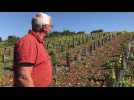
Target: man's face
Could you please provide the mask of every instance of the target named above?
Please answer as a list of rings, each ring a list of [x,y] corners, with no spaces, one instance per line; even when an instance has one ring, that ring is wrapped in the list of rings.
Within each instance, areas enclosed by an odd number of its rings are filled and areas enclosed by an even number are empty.
[[[53,31],[52,30],[53,25],[52,27],[52,21],[50,16],[49,16],[46,23],[48,23],[43,25],[42,26],[41,32],[44,34],[46,35],[44,36],[47,36],[49,32]]]
[[[52,27],[54,26],[50,25],[46,24],[48,25],[44,25],[42,26],[42,30],[41,31],[47,35],[48,35],[48,33],[52,31]]]
[[[50,25],[46,24],[48,25],[43,25],[42,27],[42,31],[46,31],[48,33],[52,31],[52,27],[54,26]]]

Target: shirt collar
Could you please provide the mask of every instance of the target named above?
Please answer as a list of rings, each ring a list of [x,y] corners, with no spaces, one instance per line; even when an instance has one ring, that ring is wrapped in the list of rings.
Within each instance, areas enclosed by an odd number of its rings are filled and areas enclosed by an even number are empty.
[[[31,30],[30,29],[28,33],[34,36],[38,41],[39,42],[44,44],[44,40],[41,39],[39,35],[40,34],[35,34],[37,33]]]

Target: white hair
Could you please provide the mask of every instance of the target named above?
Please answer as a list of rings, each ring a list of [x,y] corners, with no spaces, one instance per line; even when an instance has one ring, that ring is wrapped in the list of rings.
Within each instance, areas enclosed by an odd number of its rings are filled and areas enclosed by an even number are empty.
[[[51,24],[51,17],[48,15],[44,13],[37,13],[32,19],[32,29],[36,30],[37,31],[41,29],[42,27],[42,25]]]

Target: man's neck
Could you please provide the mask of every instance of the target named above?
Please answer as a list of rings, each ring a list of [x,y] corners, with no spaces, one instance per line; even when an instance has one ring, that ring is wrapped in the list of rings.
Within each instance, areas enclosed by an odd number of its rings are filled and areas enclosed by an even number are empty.
[[[44,41],[44,40],[47,35],[46,33],[42,32],[38,32],[31,30],[29,30],[29,32],[34,31],[32,32],[36,32],[35,33],[40,39],[40,40]]]
[[[46,35],[44,34],[46,33],[38,32],[37,33],[41,40],[45,40],[44,39]]]

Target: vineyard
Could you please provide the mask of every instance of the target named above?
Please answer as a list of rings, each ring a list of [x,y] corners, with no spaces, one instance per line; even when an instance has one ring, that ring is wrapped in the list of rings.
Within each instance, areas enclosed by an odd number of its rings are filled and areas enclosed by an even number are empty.
[[[48,50],[51,57],[51,59],[53,63],[53,85],[51,86],[58,87],[130,87],[134,86],[134,33],[132,32],[97,32],[99,33],[83,34],[74,34],[64,35],[52,37],[48,37],[45,41],[46,45],[44,45]],[[1,47],[0,50],[0,86],[12,86],[13,76],[12,76],[13,54],[13,47]]]

